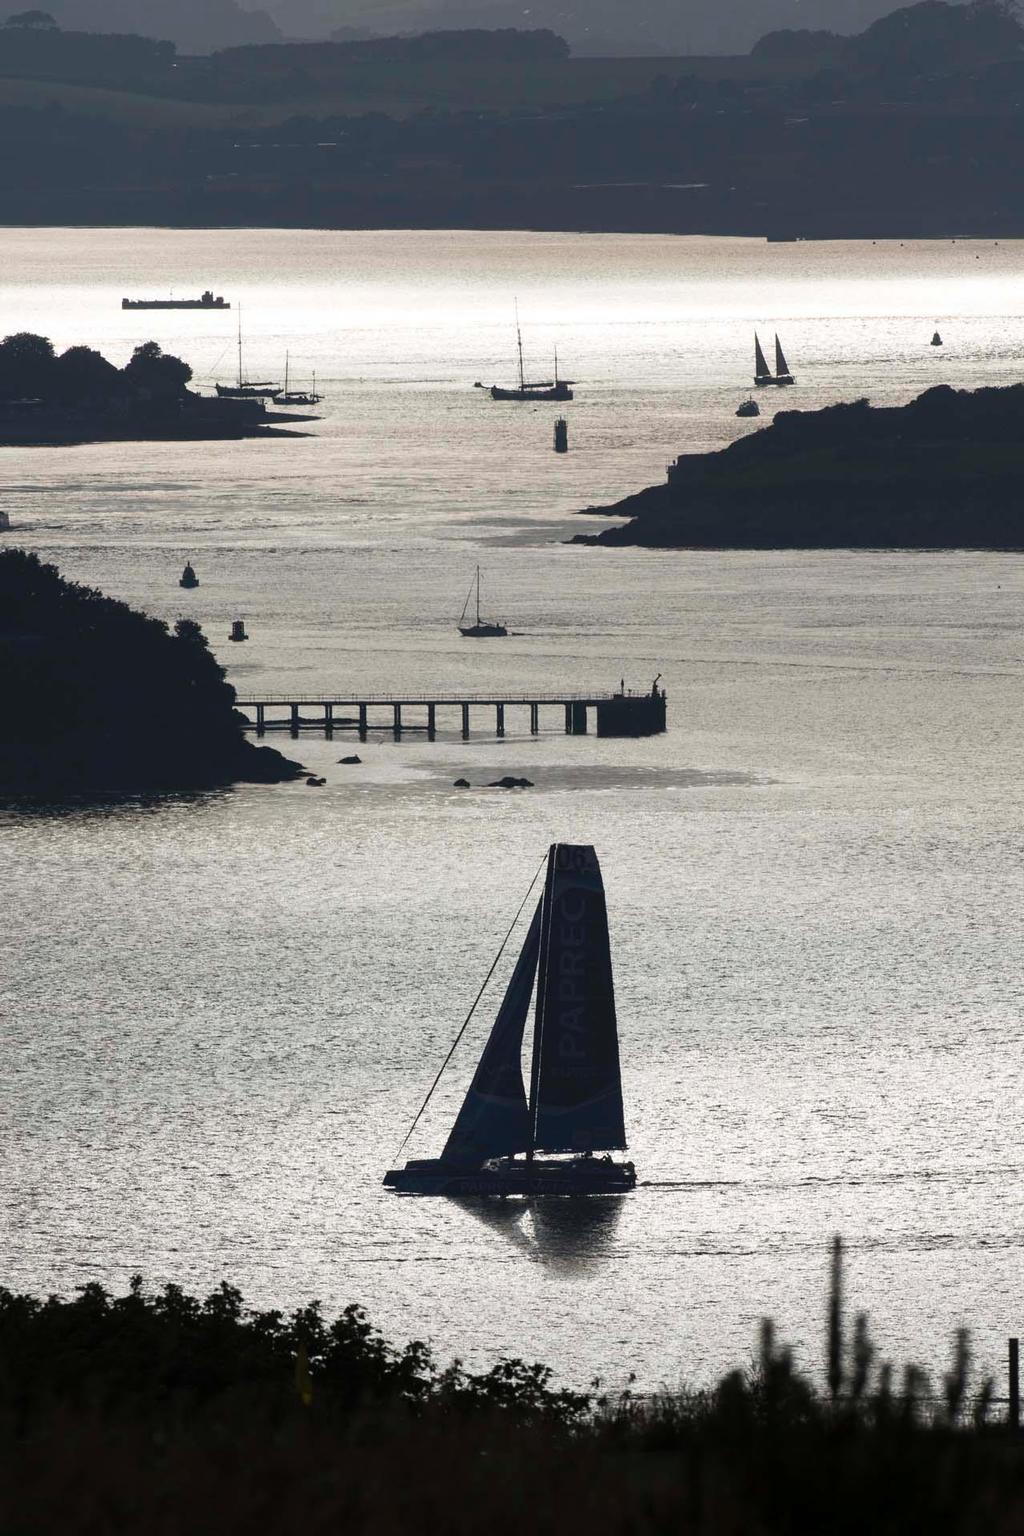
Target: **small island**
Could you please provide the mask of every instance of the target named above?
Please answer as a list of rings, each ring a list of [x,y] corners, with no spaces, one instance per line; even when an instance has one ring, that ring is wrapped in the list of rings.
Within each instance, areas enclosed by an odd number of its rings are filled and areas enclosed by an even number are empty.
[[[42,563],[34,554],[11,550],[0,553],[0,674],[4,678],[2,724],[0,728],[0,795],[55,800],[71,795],[124,794],[209,788],[239,782],[274,783],[294,779],[306,770],[272,749],[255,747],[245,738],[243,717],[234,709],[235,694],[197,624],[179,619],[175,629],[93,589],[65,581],[54,566]]]
[[[1024,549],[1024,384],[967,391],[937,385],[902,407],[873,408],[866,398],[813,411],[781,410],[772,423],[719,451],[681,456],[669,467],[667,484],[645,489],[609,507],[586,509],[592,514],[631,519],[594,535],[576,534],[574,543],[661,548],[771,549],[785,548]]]
[[[232,439],[278,434],[272,423],[311,420],[308,416],[270,412],[262,399],[205,397],[188,388],[193,369],[182,359],[164,352],[155,340],[137,346],[129,362],[120,370],[98,352],[86,346],[72,346],[57,356],[49,339],[26,331],[6,336],[0,343],[0,445],[65,445],[99,441]]]

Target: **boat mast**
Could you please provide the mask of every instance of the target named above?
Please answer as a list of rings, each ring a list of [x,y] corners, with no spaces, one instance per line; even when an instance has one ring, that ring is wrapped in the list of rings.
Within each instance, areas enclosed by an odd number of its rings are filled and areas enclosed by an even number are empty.
[[[558,368],[557,349],[557,345],[555,345],[554,352],[554,384],[557,389],[558,383]]]
[[[289,388],[289,353],[286,348],[286,361],[284,387],[284,393],[287,395]]]
[[[480,568],[478,564],[476,571],[476,625],[480,626]]]
[[[238,314],[238,387],[242,389],[243,377],[242,352],[242,309],[239,303]]]
[[[538,958],[536,1000],[528,1109],[529,1140],[526,1152],[527,1163],[534,1161],[536,1142],[541,1054],[544,1029],[543,1003],[544,993],[542,979],[549,949],[551,918],[551,900],[555,849],[553,844],[547,856],[547,867],[541,900],[540,939]]]
[[[515,304],[515,314],[517,334],[519,378],[520,388],[521,391],[525,390],[525,385],[523,355],[521,332],[518,313],[518,303],[516,299]]]

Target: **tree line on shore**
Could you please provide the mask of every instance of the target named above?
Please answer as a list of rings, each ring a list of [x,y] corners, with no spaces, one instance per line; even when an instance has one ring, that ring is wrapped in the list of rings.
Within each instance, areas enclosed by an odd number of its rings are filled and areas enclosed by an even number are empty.
[[[272,749],[254,747],[245,737],[243,719],[234,708],[235,694],[195,620],[180,618],[170,633],[166,624],[86,586],[64,580],[56,569],[29,552],[12,549],[0,552],[0,674],[3,678],[4,717],[0,748],[0,794],[60,800],[69,796],[135,794],[164,790],[185,791],[244,781],[274,782],[295,777],[299,767]]]
[[[203,1301],[172,1285],[148,1294],[137,1276],[123,1297],[88,1283],[70,1301],[0,1292],[0,1529],[64,1533],[71,1508],[76,1533],[214,1533],[363,1531],[378,1536],[438,1529],[459,1536],[584,1529],[598,1536],[651,1536],[669,1530],[687,1535],[902,1536],[915,1531],[1010,1536],[1024,1521],[1024,1443],[994,1411],[992,1382],[973,1390],[968,1334],[958,1332],[949,1369],[935,1391],[922,1372],[878,1362],[863,1314],[847,1328],[837,1242],[827,1309],[825,1382],[819,1386],[799,1371],[766,1322],[755,1361],[703,1390],[664,1390],[653,1396],[558,1389],[546,1367],[508,1358],[480,1372],[438,1364],[425,1342],[391,1346],[355,1305],[330,1322],[316,1302],[292,1312],[248,1310],[239,1291],[224,1283]]]
[[[78,344],[57,355],[50,339],[27,331],[7,335],[0,343],[0,403],[31,400],[63,406],[108,402],[113,399],[157,399],[180,398],[192,376],[192,368],[180,358],[164,353],[158,343],[150,340],[136,347],[129,362],[120,370],[94,349]]]

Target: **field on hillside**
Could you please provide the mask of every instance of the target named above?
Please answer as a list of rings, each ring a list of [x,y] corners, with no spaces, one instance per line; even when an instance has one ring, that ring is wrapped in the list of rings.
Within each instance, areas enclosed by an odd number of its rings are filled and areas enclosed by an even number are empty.
[[[588,58],[532,62],[511,61],[356,64],[310,83],[307,90],[282,91],[278,88],[241,90],[233,100],[215,100],[212,81],[208,100],[201,79],[182,77],[182,89],[190,95],[150,94],[59,81],[0,76],[0,107],[36,108],[56,103],[66,110],[146,128],[260,126],[298,116],[328,117],[380,112],[400,118],[421,111],[504,111],[549,109],[617,99],[647,91],[655,80],[697,77],[703,80],[765,78],[772,68],[748,58],[662,58]]]

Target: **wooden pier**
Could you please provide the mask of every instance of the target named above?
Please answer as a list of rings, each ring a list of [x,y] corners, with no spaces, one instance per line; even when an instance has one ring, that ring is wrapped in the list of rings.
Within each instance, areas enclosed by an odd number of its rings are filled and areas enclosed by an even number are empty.
[[[246,716],[246,727],[262,737],[268,731],[283,730],[296,737],[304,730],[315,730],[330,738],[337,732],[353,730],[363,742],[369,734],[389,730],[398,741],[407,733],[419,732],[432,742],[436,737],[439,717],[461,728],[462,740],[470,739],[471,712],[494,711],[494,733],[498,738],[506,735],[506,711],[513,710],[528,712],[529,732],[535,736],[540,730],[541,710],[556,711],[568,735],[586,735],[593,710],[597,736],[645,736],[666,731],[666,693],[655,686],[648,694],[624,690],[611,694],[596,693],[358,694],[238,695],[235,706]]]

